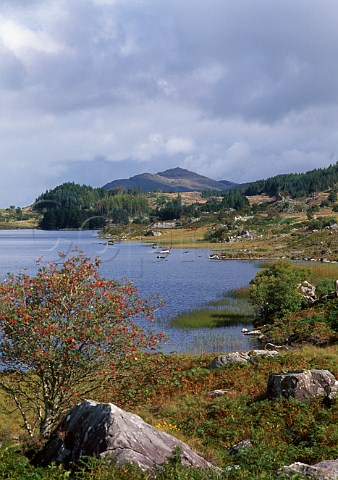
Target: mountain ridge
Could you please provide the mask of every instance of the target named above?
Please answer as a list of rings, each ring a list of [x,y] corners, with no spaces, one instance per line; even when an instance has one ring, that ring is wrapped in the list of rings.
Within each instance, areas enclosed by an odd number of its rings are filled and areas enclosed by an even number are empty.
[[[131,177],[127,179],[119,179],[109,182],[102,187],[108,190],[121,187],[124,187],[128,189],[140,188],[142,192],[147,192],[155,190],[161,190],[165,192],[187,192],[199,190],[210,190],[223,191],[231,188],[235,188],[241,185],[227,180],[218,181],[180,167],[176,167],[154,174],[145,172]]]

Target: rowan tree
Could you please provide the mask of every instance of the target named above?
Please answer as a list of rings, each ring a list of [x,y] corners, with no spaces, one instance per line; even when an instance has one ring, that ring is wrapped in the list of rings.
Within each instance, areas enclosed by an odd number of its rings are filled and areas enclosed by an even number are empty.
[[[153,298],[142,299],[131,282],[122,283],[102,278],[99,271],[100,262],[98,258],[92,260],[76,251],[68,260],[61,253],[59,261],[40,267],[36,275],[8,274],[4,282],[0,283],[0,365],[1,371],[0,388],[11,397],[22,416],[25,427],[32,437],[38,427],[41,435],[48,437],[53,427],[71,403],[103,386],[106,379],[123,358],[148,349],[156,349],[163,337],[162,333],[154,333],[143,321],[154,321],[154,309],[160,300]]]

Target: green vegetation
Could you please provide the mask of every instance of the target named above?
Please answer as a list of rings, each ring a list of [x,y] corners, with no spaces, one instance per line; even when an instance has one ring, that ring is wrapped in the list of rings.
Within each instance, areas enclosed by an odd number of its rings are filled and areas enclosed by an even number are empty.
[[[304,262],[296,262],[291,264],[293,269],[303,269],[305,265],[309,272],[309,276],[307,279],[309,282],[317,286],[320,282],[326,280],[331,281],[335,281],[338,277],[338,264],[334,263],[326,263],[308,262],[304,264]],[[271,264],[276,262],[266,261],[256,263],[261,269],[268,268]],[[250,285],[248,289],[250,292]]]
[[[310,275],[310,271],[302,267],[294,269],[291,263],[283,260],[278,261],[278,262],[271,264],[266,268],[258,272],[256,276],[251,282],[250,295],[250,299],[256,310],[257,314],[264,322],[283,317],[288,313],[300,310],[302,305],[302,297],[297,288],[299,284],[308,279]]]
[[[40,216],[37,212],[33,212],[31,208],[27,207],[26,208],[16,207],[13,205],[5,209],[0,209],[0,229],[34,228],[38,223]]]
[[[338,324],[337,320],[338,306],[337,300],[333,301],[328,301],[323,305],[319,305],[290,314],[286,315],[280,320],[275,319],[270,326],[262,328],[267,341],[271,341],[278,344],[290,343],[294,345],[305,343],[309,343],[322,346],[333,344],[337,343],[338,337]]]
[[[108,190],[101,188],[94,188],[85,185],[81,186],[72,182],[67,182],[39,196],[34,203],[34,210],[43,214],[40,224],[41,229],[49,230],[70,228],[99,229],[110,223],[121,225],[127,225],[132,221],[140,223],[149,222],[149,219],[162,221],[185,218],[195,218],[207,211],[212,212],[221,209],[231,209],[239,210],[250,205],[247,199],[239,190],[230,190],[218,198],[212,197],[205,203],[183,204],[180,193],[175,198],[159,193],[153,202],[153,194],[142,194],[139,189],[125,191],[121,189]],[[152,202],[154,207],[149,208]]]
[[[253,315],[244,310],[243,311],[235,310],[214,309],[208,308],[210,309],[201,309],[185,312],[171,320],[171,325],[183,328],[211,328],[247,324],[251,323],[253,319]]]
[[[267,341],[271,341],[278,344],[284,344],[288,343],[297,344],[305,342],[320,345],[327,345],[336,343],[338,338],[338,300],[335,293],[335,283],[331,277],[323,278],[323,270],[326,270],[326,275],[331,274],[333,278],[337,278],[337,270],[333,268],[313,268],[312,271],[299,265],[293,266],[290,262],[281,261],[270,264],[258,273],[251,283],[250,290],[250,300],[255,307],[258,315],[257,322],[258,326],[264,324],[262,331]],[[311,279],[318,279],[315,284],[317,299],[310,308],[299,292],[299,283]]]
[[[147,421],[184,441],[224,469],[221,479],[238,480],[275,480],[277,470],[284,465],[299,461],[311,464],[327,459],[337,458],[338,418],[337,402],[329,406],[320,400],[300,401],[288,398],[273,403],[266,398],[266,386],[269,373],[293,369],[327,369],[337,377],[337,350],[331,346],[324,349],[307,347],[302,349],[285,352],[281,357],[273,359],[259,359],[252,366],[235,364],[211,371],[209,367],[214,355],[187,355],[171,356],[160,354],[128,359],[125,369],[129,375],[121,375],[111,380],[105,388],[95,394],[95,400],[110,401],[127,410],[139,414]],[[44,469],[32,467],[24,453],[33,446],[23,439],[15,444],[5,437],[12,420],[8,416],[6,423],[2,425],[2,447],[0,451],[0,478],[8,478],[12,480],[39,479],[69,479],[69,473],[56,466]],[[105,462],[87,459],[84,463],[88,466],[71,477],[92,480],[150,480],[150,476],[132,467],[118,469]],[[194,470],[179,466],[174,457],[157,477],[161,480],[216,479],[209,471]],[[250,439],[253,447],[234,456],[229,453],[230,446],[244,439]],[[229,393],[223,396],[209,397],[208,392],[216,389],[227,389]]]
[[[206,211],[213,212],[221,210],[227,210],[232,209],[237,210],[241,210],[249,207],[249,202],[245,195],[238,188],[225,191],[220,197],[212,197],[202,206],[201,210]]]
[[[63,229],[67,228],[76,229],[80,228],[85,229],[96,229],[103,228],[109,222],[126,225],[129,223],[130,218],[134,219],[141,218],[147,215],[149,210],[148,202],[145,196],[141,194],[138,189],[132,191],[126,192],[119,190],[106,190],[102,188],[93,188],[85,185],[81,186],[72,182],[68,182],[61,185],[50,191],[47,191],[36,199],[34,206],[35,210],[42,213],[43,217],[40,223],[40,228],[48,230]]]
[[[249,291],[247,288],[243,288],[232,291],[225,297],[210,302],[203,308],[188,311],[181,314],[171,320],[171,325],[182,328],[214,328],[227,326],[244,325],[252,324],[254,317],[254,313],[252,308],[248,301]]]
[[[271,196],[282,194],[288,195],[294,198],[307,196],[317,192],[323,191],[333,187],[338,183],[338,163],[325,168],[312,170],[304,174],[288,174],[280,175],[263,180],[260,180],[249,184],[244,190],[244,195],[256,195],[264,193]],[[330,201],[336,201],[333,196]]]

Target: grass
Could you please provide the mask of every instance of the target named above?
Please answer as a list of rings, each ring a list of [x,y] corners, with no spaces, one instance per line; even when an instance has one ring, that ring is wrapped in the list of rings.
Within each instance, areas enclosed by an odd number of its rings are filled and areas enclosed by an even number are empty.
[[[270,372],[295,369],[326,369],[338,377],[338,352],[336,346],[321,348],[307,346],[301,349],[285,352],[279,357],[271,359],[259,359],[252,365],[233,364],[223,368],[210,370],[209,366],[215,355],[185,355],[171,356],[159,354],[128,361],[128,374],[114,379],[95,399],[101,401],[110,401],[124,409],[138,414],[150,424],[159,426],[188,444],[207,458],[215,462],[224,470],[222,479],[259,480],[275,480],[278,468],[298,461],[311,464],[324,460],[337,458],[338,420],[338,403],[327,405],[319,399],[300,401],[291,398],[273,402],[269,401],[266,396],[267,379]],[[69,473],[56,466],[44,469],[32,467],[24,455],[24,443],[10,440],[8,433],[13,427],[19,428],[13,416],[0,419],[0,429],[2,433],[0,455],[0,477],[13,480],[40,479],[69,479]],[[71,477],[86,480],[150,480],[149,475],[132,467],[126,467],[120,470],[105,462],[88,460],[86,468]],[[213,472],[198,471],[179,466],[173,458],[158,476],[160,480],[212,480],[217,478]],[[253,447],[235,456],[230,454],[229,449],[233,444],[249,438]],[[228,389],[228,395],[209,397],[208,392],[216,389]]]
[[[162,245],[166,245],[172,248],[204,248],[209,249],[213,244],[213,249],[216,245],[202,240],[207,230],[207,227],[192,227],[190,228],[163,229],[160,237],[156,237],[156,241]],[[154,241],[154,237],[146,240],[152,243]]]
[[[211,308],[207,309],[202,309],[185,312],[171,320],[171,325],[182,328],[214,328],[219,327],[239,325],[251,323],[253,318],[252,314],[245,311],[214,309]]]
[[[311,281],[315,284],[316,284],[320,281],[326,279],[330,279],[334,280],[338,279],[338,264],[321,264],[315,263],[317,264],[311,264],[310,267],[312,275]]]
[[[295,263],[292,265],[296,268],[301,268],[305,267],[311,270],[311,278],[308,280],[312,283],[316,285],[321,280],[327,279],[338,280],[338,264],[332,263],[327,263],[309,262],[305,263],[303,262],[301,263]],[[258,264],[260,268],[265,268],[272,262],[262,262]]]
[[[28,229],[37,228],[39,221],[41,216],[34,212],[32,212],[31,208],[27,207],[22,210],[22,217],[18,216],[15,209],[7,208],[9,209],[0,209],[0,229]]]
[[[250,288],[249,286],[245,286],[237,289],[232,290],[229,295],[231,298],[235,299],[239,299],[247,302],[249,298]]]
[[[252,307],[248,304],[249,287],[244,287],[233,291],[219,299],[208,302],[206,307],[184,312],[171,320],[170,325],[181,328],[215,328],[220,327],[251,324],[254,317],[254,313]]]

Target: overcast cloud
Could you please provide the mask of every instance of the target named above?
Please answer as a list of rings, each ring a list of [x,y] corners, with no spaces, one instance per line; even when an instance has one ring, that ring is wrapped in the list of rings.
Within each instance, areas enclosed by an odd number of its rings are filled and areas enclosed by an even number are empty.
[[[336,163],[338,147],[338,4],[335,0],[35,0],[2,0],[0,7],[0,163],[0,207],[29,205],[42,192],[66,181],[101,186],[109,181],[147,171],[153,173],[178,166],[218,179],[245,182],[289,172],[302,172]]]

